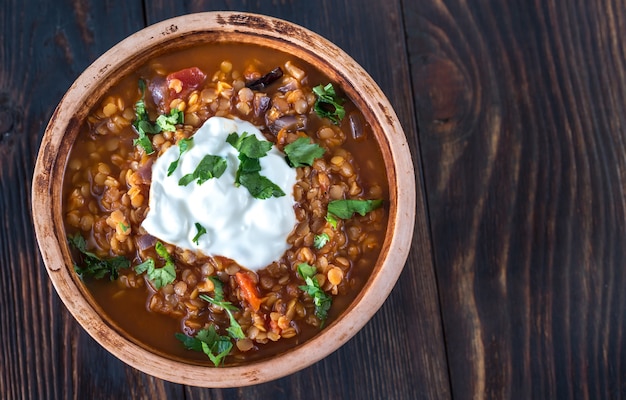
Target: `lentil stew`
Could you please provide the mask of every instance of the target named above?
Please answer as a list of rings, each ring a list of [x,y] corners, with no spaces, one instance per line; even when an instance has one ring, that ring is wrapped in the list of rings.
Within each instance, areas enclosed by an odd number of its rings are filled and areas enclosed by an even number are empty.
[[[319,88],[326,88],[332,81],[310,65],[283,52],[250,44],[217,43],[200,45],[156,57],[115,84],[90,113],[79,132],[68,160],[63,189],[63,216],[68,236],[73,239],[76,268],[97,304],[133,341],[173,357],[211,365],[230,365],[266,358],[310,339],[345,310],[368,279],[381,250],[389,218],[385,202],[390,196],[382,156],[365,117],[335,84],[337,103],[320,101]],[[238,118],[258,126],[268,141],[280,150],[304,137],[324,150],[323,155],[296,169],[297,182],[292,193],[297,222],[287,240],[290,247],[281,258],[255,273],[227,258],[178,248],[148,234],[141,225],[148,212],[152,163],[169,148],[189,138],[211,117]],[[138,104],[143,100],[149,123],[178,110],[184,117],[173,128],[147,134],[153,153],[137,144]],[[383,200],[383,206],[344,219],[328,213],[329,202],[345,200]],[[128,265],[94,278],[86,273],[89,258],[101,260],[128,259]],[[152,259],[160,270],[172,262],[173,278],[159,283],[141,265]],[[209,360],[204,352],[188,350],[212,333],[213,356],[223,352],[223,357]],[[233,325],[241,327],[241,334],[231,334]],[[334,119],[340,106],[346,113]]]

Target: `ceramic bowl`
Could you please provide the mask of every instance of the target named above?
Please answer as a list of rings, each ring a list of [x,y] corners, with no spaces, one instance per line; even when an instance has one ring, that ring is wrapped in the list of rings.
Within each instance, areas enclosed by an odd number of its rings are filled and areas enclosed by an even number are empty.
[[[333,352],[358,332],[381,306],[394,286],[403,268],[410,248],[415,216],[415,183],[413,165],[403,130],[389,102],[371,77],[341,49],[313,32],[283,20],[254,14],[226,12],[211,12],[182,16],[153,25],[128,37],[96,60],[70,87],[52,116],[43,138],[35,167],[32,191],[32,205],[34,224],[39,247],[50,279],[62,301],[78,322],[98,343],[127,364],[153,376],[182,384],[210,387],[234,387],[264,382],[291,374],[316,362]],[[311,339],[280,355],[248,364],[215,368],[181,361],[153,351],[132,341],[102,314],[75,273],[62,218],[62,182],[69,152],[77,135],[79,126],[95,103],[118,79],[144,63],[153,55],[177,49],[181,46],[207,41],[221,41],[251,43],[288,52],[316,67],[341,86],[341,90],[361,109],[380,146],[387,172],[390,191],[388,228],[381,253],[370,277],[362,290],[343,313]]]

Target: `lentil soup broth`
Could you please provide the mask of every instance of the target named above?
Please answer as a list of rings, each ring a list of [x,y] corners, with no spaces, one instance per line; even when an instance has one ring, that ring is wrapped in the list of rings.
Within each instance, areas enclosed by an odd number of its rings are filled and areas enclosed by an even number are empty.
[[[82,277],[89,292],[111,320],[135,342],[172,357],[212,365],[204,353],[187,350],[174,335],[182,333],[191,337],[211,326],[224,337],[231,321],[224,307],[206,302],[200,295],[216,296],[216,285],[222,284],[224,301],[232,303],[234,318],[241,327],[245,337],[232,341],[233,347],[224,362],[228,365],[269,357],[310,339],[345,310],[366,282],[379,255],[387,226],[389,190],[383,160],[375,138],[362,114],[342,92],[336,93],[344,100],[345,116],[338,125],[314,112],[316,97],[311,88],[331,82],[320,71],[286,53],[254,45],[221,43],[197,46],[156,57],[114,85],[92,110],[81,127],[68,160],[63,189],[63,215],[68,238],[78,234],[85,238],[87,250],[101,259],[124,257],[130,261],[130,267],[119,270],[117,279]],[[301,137],[307,137],[326,151],[310,165],[297,168],[297,182],[293,189],[294,207],[297,223],[287,240],[290,247],[282,258],[255,273],[224,257],[212,257],[163,243],[175,263],[176,280],[157,288],[145,273],[138,273],[134,268],[151,257],[160,267],[163,261],[154,246],[158,242],[140,226],[148,210],[152,164],[157,157],[181,139],[190,137],[209,118],[214,116],[242,119],[260,127],[265,137],[281,150]],[[133,124],[136,118],[135,104],[142,98],[138,83],[140,79],[146,81],[145,106],[150,122],[176,108],[184,113],[184,123],[176,125],[176,129],[148,135],[155,153],[149,155],[132,141],[139,136]],[[328,201],[342,199],[383,199],[383,206],[348,219],[337,219],[336,228],[326,220]],[[317,315],[313,296],[301,288],[305,284],[296,267],[303,263],[313,266],[319,288],[333,299],[326,320]],[[268,85],[247,87],[279,66],[283,75]],[[176,74],[194,67],[202,72],[203,78],[188,79],[190,74]],[[76,265],[81,268],[85,256],[74,250]],[[316,246],[316,236],[328,235],[326,244]]]

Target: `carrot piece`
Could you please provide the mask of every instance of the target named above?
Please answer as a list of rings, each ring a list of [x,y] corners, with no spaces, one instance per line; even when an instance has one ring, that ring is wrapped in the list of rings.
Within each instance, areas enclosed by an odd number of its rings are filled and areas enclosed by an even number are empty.
[[[261,303],[256,286],[252,279],[248,274],[240,272],[236,272],[235,277],[236,281],[241,291],[242,296],[249,304],[256,313],[259,310]]]

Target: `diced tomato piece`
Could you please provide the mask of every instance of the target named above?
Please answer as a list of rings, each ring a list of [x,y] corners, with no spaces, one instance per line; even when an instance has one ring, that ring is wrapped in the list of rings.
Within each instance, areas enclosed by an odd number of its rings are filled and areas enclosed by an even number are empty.
[[[197,67],[190,67],[170,74],[166,77],[167,85],[169,89],[170,100],[184,97],[197,88],[203,83],[207,76]]]

